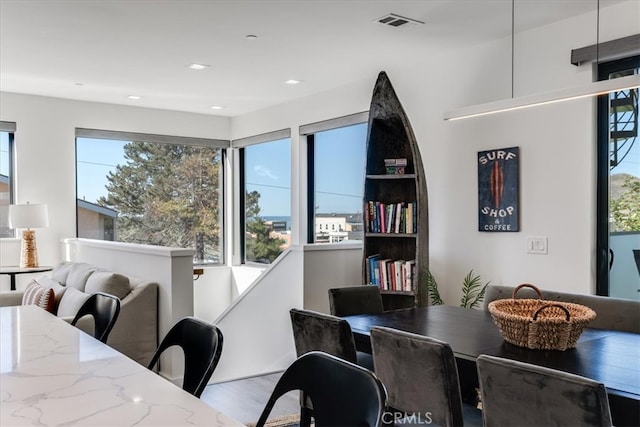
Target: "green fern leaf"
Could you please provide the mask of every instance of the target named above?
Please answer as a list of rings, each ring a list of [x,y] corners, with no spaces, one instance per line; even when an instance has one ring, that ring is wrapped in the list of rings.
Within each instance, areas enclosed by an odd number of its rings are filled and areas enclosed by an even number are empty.
[[[471,270],[464,279],[462,289],[463,293],[460,306],[466,308],[475,308],[484,298],[486,289],[490,282],[488,282],[483,285],[481,281],[481,277],[478,275],[473,275],[473,270]]]
[[[428,293],[431,300],[432,305],[443,305],[444,303],[440,296],[437,283],[434,277],[429,270],[425,274]]]

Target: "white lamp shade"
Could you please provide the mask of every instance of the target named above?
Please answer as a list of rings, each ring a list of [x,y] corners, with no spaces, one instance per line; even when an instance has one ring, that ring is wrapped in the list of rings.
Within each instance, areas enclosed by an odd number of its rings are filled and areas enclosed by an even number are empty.
[[[9,227],[13,229],[22,228],[43,228],[48,227],[49,223],[48,218],[47,204],[28,204],[22,204],[10,205],[8,214],[9,220]]]

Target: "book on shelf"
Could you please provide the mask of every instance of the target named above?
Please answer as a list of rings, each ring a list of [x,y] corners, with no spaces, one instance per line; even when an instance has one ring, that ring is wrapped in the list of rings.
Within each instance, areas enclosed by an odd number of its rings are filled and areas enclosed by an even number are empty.
[[[417,232],[416,215],[416,201],[409,202],[387,203],[376,201],[367,201],[364,206],[364,224],[366,232],[375,233],[380,233],[413,234]]]

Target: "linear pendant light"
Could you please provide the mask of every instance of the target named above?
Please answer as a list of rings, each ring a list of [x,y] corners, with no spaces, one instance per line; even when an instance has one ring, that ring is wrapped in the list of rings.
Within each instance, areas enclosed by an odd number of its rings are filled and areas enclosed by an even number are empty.
[[[614,92],[632,89],[640,87],[640,75],[636,74],[623,77],[599,81],[585,85],[514,98],[513,93],[513,60],[514,22],[514,1],[512,1],[512,98],[461,108],[444,113],[444,120],[450,121],[487,115],[537,106],[602,95]],[[597,6],[597,36],[596,51],[599,45],[599,0]]]
[[[480,116],[521,109],[548,104],[601,95],[617,91],[621,91],[640,87],[640,75],[636,74],[623,77],[599,81],[583,86],[575,87],[503,100],[457,109],[444,113],[444,120],[455,120]]]

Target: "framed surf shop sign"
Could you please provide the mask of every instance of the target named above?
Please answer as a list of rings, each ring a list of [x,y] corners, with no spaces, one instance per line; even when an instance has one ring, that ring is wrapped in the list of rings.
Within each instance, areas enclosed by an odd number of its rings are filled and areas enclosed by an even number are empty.
[[[506,148],[483,151],[478,152],[478,205],[479,231],[488,232],[514,232],[519,231],[519,147]]]

